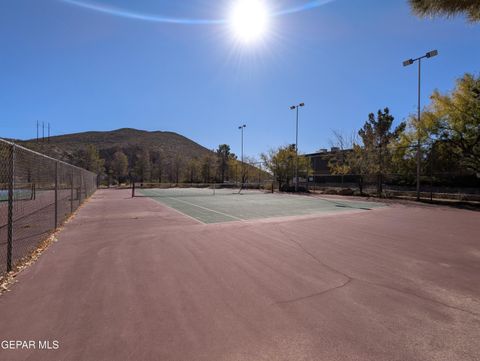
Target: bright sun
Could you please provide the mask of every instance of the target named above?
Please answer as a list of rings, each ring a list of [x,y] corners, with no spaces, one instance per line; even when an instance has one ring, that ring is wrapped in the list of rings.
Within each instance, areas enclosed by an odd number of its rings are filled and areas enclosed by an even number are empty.
[[[267,8],[263,0],[236,0],[232,8],[230,19],[230,24],[235,37],[242,42],[249,43],[260,40],[264,37],[268,29],[269,15]]]

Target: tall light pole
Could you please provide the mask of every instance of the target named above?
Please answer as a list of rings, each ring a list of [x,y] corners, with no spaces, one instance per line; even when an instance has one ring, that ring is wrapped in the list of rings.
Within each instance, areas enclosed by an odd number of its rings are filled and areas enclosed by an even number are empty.
[[[426,58],[430,58],[438,55],[438,50],[433,50],[420,57],[413,59],[409,59],[403,62],[404,67],[414,64],[414,62],[418,62],[418,107],[417,112],[418,110],[417,119],[418,123],[417,128],[417,159],[416,194],[416,198],[418,202],[420,199],[420,188],[421,154],[421,149],[420,134],[419,130],[421,117],[421,63],[422,59]]]
[[[244,176],[244,128],[246,128],[246,125],[244,124],[240,126],[239,125],[238,129],[241,130],[241,188],[243,188]]]
[[[298,127],[299,111],[299,107],[302,107],[306,104],[302,103],[297,104],[299,105],[294,105],[289,108],[292,110],[296,110],[296,138],[295,149],[296,153],[295,166],[295,192],[298,192]]]

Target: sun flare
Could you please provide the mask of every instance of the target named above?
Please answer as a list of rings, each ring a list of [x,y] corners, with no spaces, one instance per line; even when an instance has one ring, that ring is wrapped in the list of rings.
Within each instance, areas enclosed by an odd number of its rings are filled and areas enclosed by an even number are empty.
[[[249,43],[261,40],[267,34],[269,23],[269,12],[265,3],[263,0],[237,0],[233,5],[230,16],[230,23],[233,34],[238,40],[244,43]]]

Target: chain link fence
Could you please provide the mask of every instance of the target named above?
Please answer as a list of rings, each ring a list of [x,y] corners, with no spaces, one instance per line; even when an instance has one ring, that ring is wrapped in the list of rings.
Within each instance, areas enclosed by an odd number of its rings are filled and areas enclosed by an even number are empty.
[[[97,175],[85,170],[32,151],[4,140],[0,139],[0,276],[9,271],[18,263],[38,247],[39,243],[48,238],[54,230],[60,226],[86,199],[94,193],[97,187]]]
[[[389,197],[398,197],[417,198],[417,178],[419,183],[419,198],[427,200],[440,199],[446,199],[466,201],[480,201],[480,174],[475,172],[468,165],[468,159],[457,152],[452,151],[450,143],[432,139],[430,142],[421,145],[420,154],[418,146],[387,146],[368,151],[362,150],[356,153],[352,149],[341,151],[315,154],[311,156],[312,167],[314,172],[305,186],[314,191],[336,194],[362,194]]]
[[[416,174],[412,173],[410,174],[370,174],[362,175],[356,174],[334,175],[319,175],[312,177],[312,181],[303,185],[311,191],[330,194],[357,195],[370,195],[388,197],[400,197],[415,198],[417,194],[416,187]],[[473,174],[443,173],[433,173],[429,174],[421,174],[420,179],[420,198],[425,200],[442,199],[447,199],[465,201],[480,201],[480,178]]]

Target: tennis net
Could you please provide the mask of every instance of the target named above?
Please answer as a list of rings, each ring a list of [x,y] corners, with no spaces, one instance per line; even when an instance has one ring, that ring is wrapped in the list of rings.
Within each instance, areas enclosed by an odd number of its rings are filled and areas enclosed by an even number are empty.
[[[245,194],[259,194],[267,192],[263,183],[259,184],[255,184],[251,183],[242,185],[234,183],[180,183],[176,184],[164,183],[145,183],[137,182],[132,184],[132,197],[188,197],[211,196],[223,196]]]

